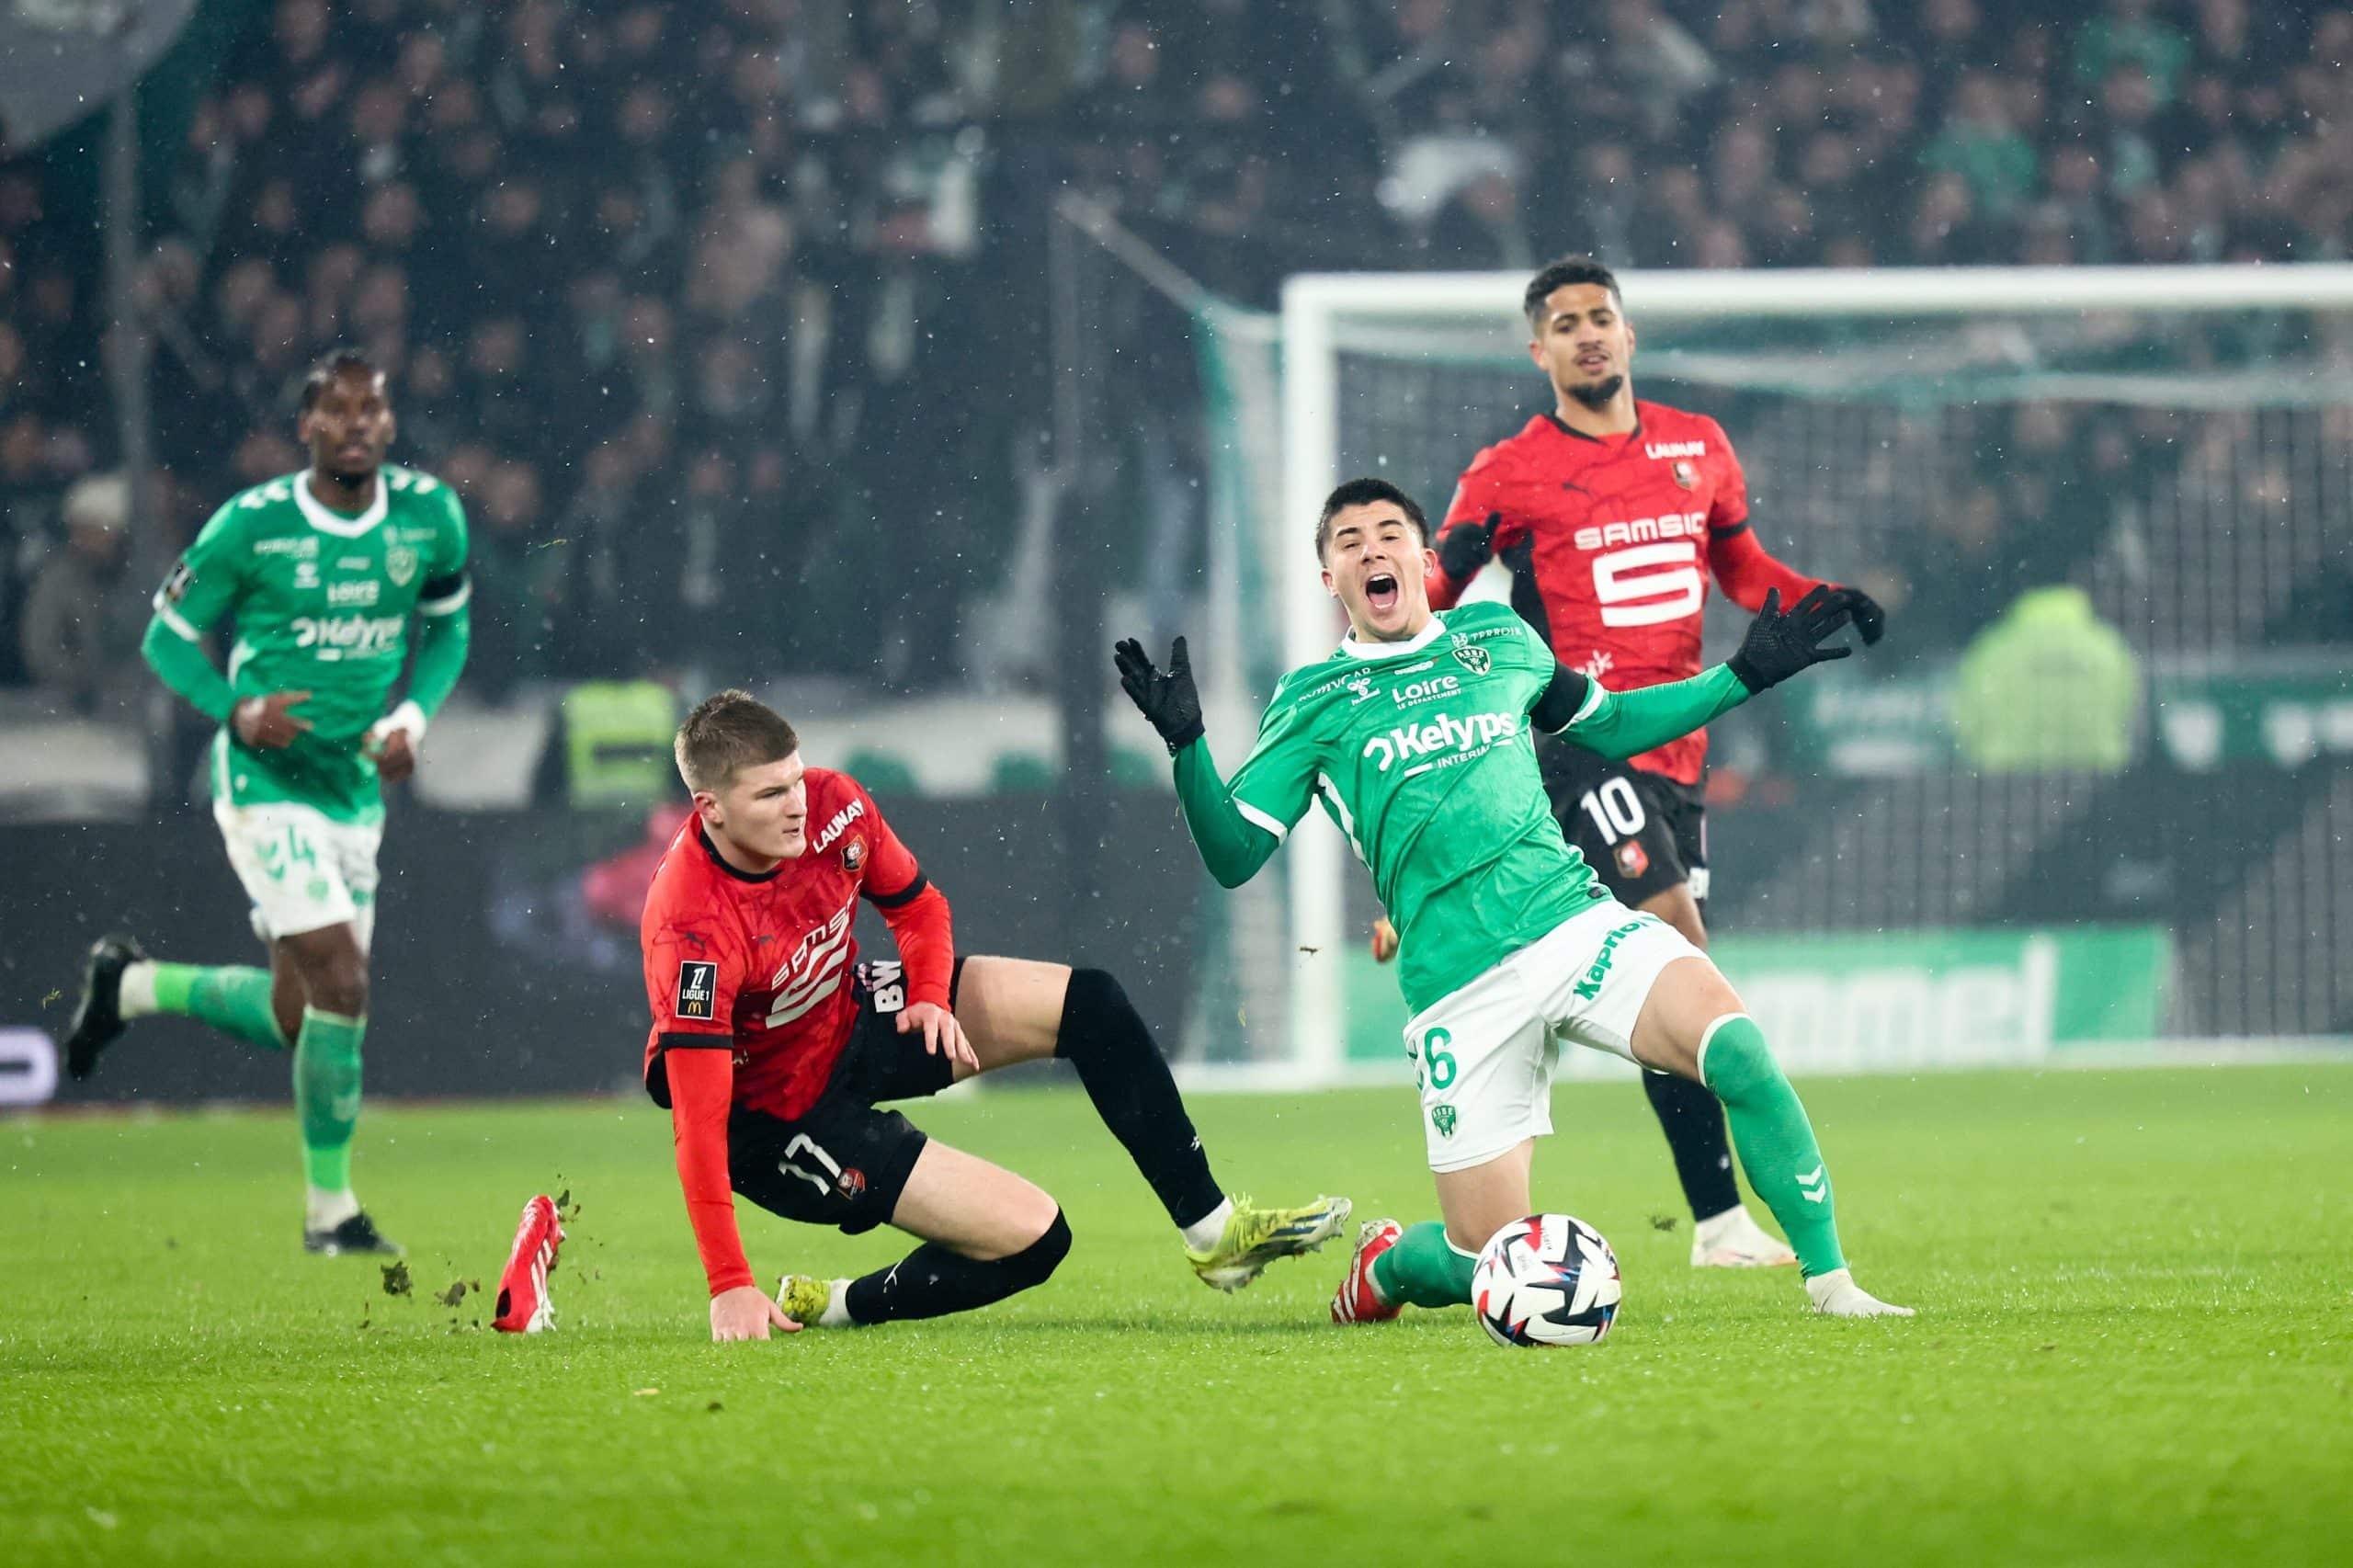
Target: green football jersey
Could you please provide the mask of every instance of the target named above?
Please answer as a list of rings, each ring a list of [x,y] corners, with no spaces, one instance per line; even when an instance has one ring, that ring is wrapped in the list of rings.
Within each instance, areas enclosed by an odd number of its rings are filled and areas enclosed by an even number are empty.
[[[245,491],[215,512],[155,597],[154,608],[172,630],[194,642],[225,616],[232,619],[226,676],[238,698],[306,689],[311,697],[290,711],[313,727],[282,751],[256,751],[239,743],[230,724],[215,738],[212,782],[216,799],[239,805],[270,801],[303,802],[339,821],[373,822],[383,810],[374,761],[359,750],[367,730],[381,716],[404,664],[412,615],[450,614],[464,601],[467,528],[461,506],[449,487],[422,472],[384,464],[372,503],[357,516],[336,513],[313,496],[303,474],[288,475]]]
[[[1435,618],[1422,635],[1400,643],[1344,642],[1330,658],[1286,676],[1264,713],[1256,747],[1230,785],[1236,810],[1281,839],[1318,798],[1370,871],[1379,897],[1400,930],[1401,990],[1415,1013],[1458,989],[1607,894],[1552,817],[1535,757],[1529,712],[1553,676],[1556,658],[1543,639],[1505,604],[1468,603]],[[1597,685],[1585,705],[1588,713],[1601,701]]]

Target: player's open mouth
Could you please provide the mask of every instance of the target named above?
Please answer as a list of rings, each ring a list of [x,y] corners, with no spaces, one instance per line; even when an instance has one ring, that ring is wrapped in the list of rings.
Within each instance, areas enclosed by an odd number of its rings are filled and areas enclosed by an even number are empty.
[[[1376,573],[1367,578],[1366,588],[1368,604],[1375,612],[1385,613],[1395,608],[1401,596],[1399,583],[1393,574],[1386,573]]]
[[[1592,354],[1579,357],[1575,362],[1578,368],[1590,373],[1597,374],[1606,371],[1609,366],[1608,356],[1602,354]]]

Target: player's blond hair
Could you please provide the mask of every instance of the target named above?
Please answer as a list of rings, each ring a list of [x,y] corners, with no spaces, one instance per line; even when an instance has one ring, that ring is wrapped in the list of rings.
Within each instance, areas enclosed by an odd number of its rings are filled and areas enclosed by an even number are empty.
[[[731,687],[706,698],[692,710],[676,733],[674,753],[680,776],[691,792],[715,792],[725,788],[741,769],[782,760],[799,748],[798,734],[786,720],[745,691]]]

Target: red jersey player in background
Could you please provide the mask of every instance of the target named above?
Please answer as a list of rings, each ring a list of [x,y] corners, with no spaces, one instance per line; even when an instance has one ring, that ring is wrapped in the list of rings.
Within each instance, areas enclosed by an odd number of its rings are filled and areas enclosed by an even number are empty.
[[[1428,581],[1432,607],[1449,608],[1492,557],[1510,567],[1513,607],[1550,640],[1559,662],[1620,691],[1685,679],[1699,673],[1703,610],[1711,574],[1734,603],[1756,611],[1772,588],[1794,605],[1820,582],[1772,559],[1752,531],[1744,472],[1722,428],[1711,417],[1635,398],[1630,373],[1637,339],[1613,274],[1595,261],[1566,257],[1538,272],[1524,294],[1534,362],[1548,374],[1556,405],[1508,438],[1478,453],[1461,477],[1437,543],[1441,570]],[[1708,943],[1700,907],[1708,892],[1702,793],[1707,742],[1703,730],[1621,763],[1542,735],[1536,743],[1547,791],[1563,831],[1620,902],[1665,919],[1701,949]],[[1695,1220],[1694,1266],[1747,1267],[1794,1263],[1792,1253],[1753,1221],[1739,1199],[1722,1107],[1697,1082],[1646,1073],[1643,1085],[1666,1135]],[[1860,590],[1841,588],[1864,642],[1876,643],[1884,632],[1885,613]],[[1381,933],[1375,949],[1393,951],[1393,933]]]
[[[768,1338],[771,1329],[874,1324],[979,1308],[1046,1280],[1070,1247],[1070,1231],[1054,1199],[1019,1176],[932,1140],[881,1102],[928,1096],[972,1074],[1056,1055],[1071,1062],[1105,1123],[1126,1148],[1180,1231],[1189,1263],[1203,1281],[1228,1291],[1248,1283],[1273,1259],[1317,1249],[1347,1218],[1345,1199],[1267,1210],[1221,1192],[1161,1052],[1116,980],[1099,970],[954,952],[949,905],[854,778],[803,764],[792,727],[746,693],[726,690],[699,704],[678,732],[676,755],[694,803],[654,876],[640,925],[652,1023],[643,1062],[648,1093],[672,1112],[677,1169],[707,1277],[713,1339]],[[858,1233],[888,1222],[922,1243],[899,1264],[850,1281],[788,1276],[773,1301],[756,1285],[736,1229],[733,1194],[784,1217]],[[897,962],[858,963],[851,928],[860,897],[881,911],[901,953]]]

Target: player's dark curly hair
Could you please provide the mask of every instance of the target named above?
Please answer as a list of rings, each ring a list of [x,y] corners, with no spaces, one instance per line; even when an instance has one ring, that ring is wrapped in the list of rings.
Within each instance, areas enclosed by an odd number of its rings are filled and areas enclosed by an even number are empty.
[[[1523,295],[1523,312],[1540,335],[1545,314],[1545,305],[1551,294],[1563,287],[1597,285],[1607,290],[1623,313],[1623,295],[1611,270],[1588,256],[1568,256],[1554,260],[1538,272],[1529,284]]]
[[[676,733],[675,756],[679,773],[690,792],[722,790],[741,769],[782,760],[799,748],[798,734],[786,720],[745,691],[731,687],[706,698],[693,709]]]
[[[1423,548],[1429,547],[1430,530],[1422,508],[1403,490],[1388,481],[1373,477],[1361,477],[1344,482],[1328,495],[1320,513],[1315,534],[1315,550],[1319,562],[1324,557],[1333,519],[1341,510],[1355,506],[1387,501],[1397,506],[1416,529]]]
[[[314,364],[304,379],[299,410],[307,414],[337,377],[347,371],[358,371],[374,378],[383,373],[360,350],[346,347],[335,350]]]

